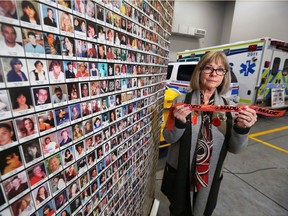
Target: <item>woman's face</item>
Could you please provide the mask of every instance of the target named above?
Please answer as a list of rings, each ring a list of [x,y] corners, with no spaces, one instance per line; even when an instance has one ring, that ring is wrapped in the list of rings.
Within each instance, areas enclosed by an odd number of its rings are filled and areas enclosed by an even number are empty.
[[[18,63],[14,65],[14,70],[19,71],[21,70],[22,66],[22,64],[20,63]]]
[[[36,66],[37,71],[42,71],[43,67],[44,66],[40,63],[39,62]]]
[[[31,120],[30,119],[26,119],[24,122],[24,126],[28,131],[32,131],[33,129],[33,124]]]
[[[200,74],[200,83],[201,89],[205,91],[206,90],[210,90],[212,91],[216,89],[222,82],[224,78],[224,76],[220,76],[216,74],[216,71],[214,71],[211,73],[204,73],[204,71],[201,71]],[[214,61],[213,61],[208,64],[204,66],[208,66],[214,68],[214,69],[223,68],[225,69],[225,67],[222,61],[217,61],[217,63]]]
[[[63,17],[63,22],[66,27],[71,25],[70,18],[68,14],[65,14]]]
[[[70,42],[68,38],[65,38],[64,42],[67,50],[71,51],[73,47],[72,43]]]
[[[19,106],[27,104],[26,103],[26,97],[22,94],[21,94],[16,98],[18,99],[16,99]]]
[[[41,187],[39,190],[38,194],[40,195],[44,195],[46,190],[44,187]]]
[[[28,6],[29,7],[24,8],[23,10],[26,15],[31,19],[32,18],[34,18],[35,12],[36,11],[32,8]]]

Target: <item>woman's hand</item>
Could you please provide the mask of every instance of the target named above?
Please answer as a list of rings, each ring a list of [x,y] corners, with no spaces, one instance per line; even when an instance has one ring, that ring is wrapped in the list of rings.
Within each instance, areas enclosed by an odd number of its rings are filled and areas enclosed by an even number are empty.
[[[257,116],[256,111],[250,108],[246,108],[245,110],[240,111],[236,119],[236,123],[237,127],[242,128],[249,128],[253,126],[256,122],[257,120]]]
[[[181,105],[178,106],[177,105],[173,112],[174,117],[181,121],[181,122],[185,123],[187,122],[186,118],[188,114],[189,115],[192,111],[189,106]]]

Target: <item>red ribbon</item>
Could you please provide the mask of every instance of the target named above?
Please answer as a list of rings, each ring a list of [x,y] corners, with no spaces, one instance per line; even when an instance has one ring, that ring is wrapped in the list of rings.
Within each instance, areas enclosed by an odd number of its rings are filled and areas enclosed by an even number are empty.
[[[271,117],[279,117],[284,115],[286,111],[287,110],[272,110],[265,108],[257,106],[239,105],[238,106],[232,105],[210,105],[194,104],[190,104],[178,103],[170,107],[167,122],[167,129],[171,131],[174,127],[174,116],[173,112],[176,107],[184,104],[185,107],[189,107],[191,110],[198,111],[220,112],[239,112],[248,108],[248,107],[255,110],[257,114],[258,114]]]

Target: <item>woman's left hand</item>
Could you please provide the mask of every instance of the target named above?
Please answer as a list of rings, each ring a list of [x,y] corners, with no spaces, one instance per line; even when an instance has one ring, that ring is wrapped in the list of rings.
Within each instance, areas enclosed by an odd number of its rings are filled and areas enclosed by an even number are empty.
[[[241,110],[238,115],[236,119],[236,123],[237,127],[242,128],[249,128],[253,126],[256,122],[257,120],[257,116],[256,111],[252,109],[247,107],[245,110]]]

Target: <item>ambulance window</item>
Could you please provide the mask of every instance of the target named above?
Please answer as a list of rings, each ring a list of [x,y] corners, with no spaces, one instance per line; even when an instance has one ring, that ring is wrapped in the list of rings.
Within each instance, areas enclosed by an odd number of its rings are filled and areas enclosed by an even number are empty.
[[[174,66],[172,65],[168,65],[167,74],[166,79],[169,80],[171,76],[173,69]]]
[[[231,73],[231,82],[233,83],[237,83],[238,81],[236,76],[234,72],[232,70],[230,71]]]
[[[191,77],[196,65],[180,65],[178,68],[177,80],[184,81],[190,81]]]
[[[272,71],[272,75],[275,75],[273,76],[277,75],[277,74],[279,70],[280,62],[280,58],[278,57],[276,57],[273,62]]]

